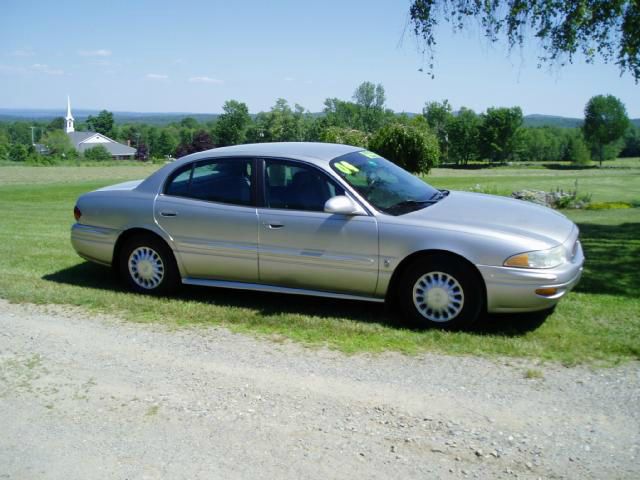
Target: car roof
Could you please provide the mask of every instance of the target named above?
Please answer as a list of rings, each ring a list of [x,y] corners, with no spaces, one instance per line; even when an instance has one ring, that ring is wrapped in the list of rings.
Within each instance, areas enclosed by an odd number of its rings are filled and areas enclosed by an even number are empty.
[[[328,162],[333,159],[348,153],[363,150],[361,147],[356,147],[347,145],[315,142],[274,142],[272,143],[265,143],[245,144],[212,149],[192,154],[178,160],[178,162],[186,162],[204,158],[212,158],[224,156],[252,156],[281,157],[312,161],[317,162]]]
[[[169,174],[184,164],[203,159],[223,157],[227,158],[238,157],[264,157],[287,158],[304,161],[326,167],[329,161],[346,154],[363,150],[363,148],[346,145],[315,142],[275,142],[269,143],[245,144],[211,149],[185,156],[160,169],[146,179],[138,186],[137,190],[157,191],[160,185]]]

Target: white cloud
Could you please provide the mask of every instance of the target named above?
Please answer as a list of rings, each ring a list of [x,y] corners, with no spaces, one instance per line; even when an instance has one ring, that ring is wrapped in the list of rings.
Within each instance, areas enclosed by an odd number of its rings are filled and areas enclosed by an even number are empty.
[[[33,64],[31,67],[33,70],[50,75],[64,75],[64,71],[60,69],[49,67],[48,65],[44,64]]]
[[[151,73],[148,73],[145,78],[153,80],[164,80],[168,79],[168,75]]]
[[[112,55],[111,51],[107,49],[98,49],[96,50],[82,50],[77,53],[81,56],[94,57],[107,57]]]
[[[205,76],[194,76],[196,77],[192,77],[187,80],[191,83],[199,83],[216,84],[220,85],[224,83],[224,81],[219,79]]]
[[[295,78],[294,77],[286,76],[288,77],[284,77],[284,81],[291,82],[295,81]]]
[[[25,69],[22,67],[7,65],[0,64],[0,74],[20,74],[25,73]]]
[[[27,57],[34,56],[34,51],[30,48],[20,48],[10,53],[11,56],[18,57]]]

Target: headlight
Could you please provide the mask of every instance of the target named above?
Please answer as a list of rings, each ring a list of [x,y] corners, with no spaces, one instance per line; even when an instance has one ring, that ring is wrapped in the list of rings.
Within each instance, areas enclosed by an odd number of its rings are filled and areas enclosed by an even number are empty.
[[[566,262],[567,258],[567,252],[563,245],[558,246],[547,250],[535,251],[518,254],[508,258],[504,263],[504,266],[524,268],[551,268],[556,267]]]

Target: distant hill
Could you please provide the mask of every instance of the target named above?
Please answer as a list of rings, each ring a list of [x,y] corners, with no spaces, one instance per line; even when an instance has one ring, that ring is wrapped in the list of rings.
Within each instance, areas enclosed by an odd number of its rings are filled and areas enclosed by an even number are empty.
[[[201,122],[213,121],[221,114],[211,113],[207,114],[182,112],[153,113],[145,112],[113,112],[115,121],[119,123],[143,123],[161,126],[180,121],[187,117],[192,117]],[[46,122],[65,114],[64,110],[54,109],[12,109],[0,108],[0,121],[35,121]],[[582,125],[583,119],[577,118],[538,114],[524,115],[524,125],[530,127],[552,126],[566,128],[574,128]],[[89,115],[96,116],[99,110],[74,109],[73,113],[76,121],[85,121]],[[640,127],[640,118],[630,120],[636,127]],[[411,118],[417,113],[403,112]],[[312,116],[322,116],[323,112],[315,112]]]
[[[178,112],[157,113],[139,112],[114,112],[114,120],[118,123],[143,123],[155,125],[165,125],[174,122],[178,122],[187,117],[192,117],[201,122],[206,122],[217,118],[220,114],[209,114]],[[46,122],[58,117],[64,116],[66,112],[56,109],[12,109],[0,108],[0,121],[33,121]],[[84,121],[91,115],[96,116],[100,110],[73,109],[73,115],[76,121]]]

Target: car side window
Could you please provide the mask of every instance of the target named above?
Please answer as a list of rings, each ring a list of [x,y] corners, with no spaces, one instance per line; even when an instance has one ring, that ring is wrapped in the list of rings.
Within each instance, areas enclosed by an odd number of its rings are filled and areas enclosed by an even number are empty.
[[[303,164],[278,160],[265,160],[265,170],[264,174],[265,188],[265,206],[269,208],[287,209],[309,211],[324,211],[324,204],[330,198],[337,195],[344,195],[344,190],[334,182],[325,174],[313,167]]]
[[[241,205],[253,205],[252,170],[252,161],[248,159],[218,159],[195,162],[178,170],[170,177],[165,189],[165,194],[207,201]]]

